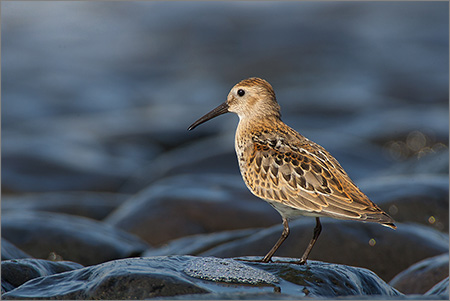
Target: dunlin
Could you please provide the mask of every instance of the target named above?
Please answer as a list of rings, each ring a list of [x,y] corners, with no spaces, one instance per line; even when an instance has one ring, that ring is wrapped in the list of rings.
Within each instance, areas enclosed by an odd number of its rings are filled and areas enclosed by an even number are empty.
[[[241,174],[248,189],[256,196],[266,201],[280,213],[284,229],[278,241],[261,261],[269,262],[276,251],[289,235],[288,220],[300,216],[311,216],[317,218],[311,241],[297,264],[305,264],[310,253],[322,229],[319,217],[332,217],[338,219],[374,222],[395,229],[394,220],[369,199],[353,182],[335,158],[322,147],[306,138],[281,121],[280,107],[277,102],[273,87],[266,81],[259,78],[250,78],[241,81],[232,88],[225,102],[193,123],[187,130],[192,130],[199,125],[215,117],[228,112],[236,113],[240,118],[235,137],[235,148],[239,163]]]

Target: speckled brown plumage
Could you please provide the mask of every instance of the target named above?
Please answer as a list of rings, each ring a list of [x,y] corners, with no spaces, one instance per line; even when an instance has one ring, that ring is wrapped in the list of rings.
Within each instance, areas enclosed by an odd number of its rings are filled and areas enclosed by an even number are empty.
[[[289,207],[299,210],[298,215],[328,216],[340,219],[352,219],[378,222],[393,227],[391,218],[372,202],[359,189],[351,180],[337,161],[323,148],[299,134],[280,121],[275,120],[255,121],[248,124],[248,128],[243,129],[236,134],[236,139],[242,147],[238,152],[242,152],[240,167],[243,178],[249,189],[257,196],[272,203],[277,202]]]
[[[316,216],[316,226],[313,238],[299,263],[305,263],[310,252],[321,231],[320,216],[327,216],[340,219],[375,222],[395,229],[394,220],[369,199],[352,181],[335,158],[330,155],[324,148],[306,138],[285,124],[281,120],[280,108],[271,85],[263,79],[251,78],[240,82],[231,89],[226,102],[191,125],[190,130],[202,123],[214,117],[227,112],[237,113],[240,119],[236,133],[235,146],[241,173],[245,183],[252,193],[271,204],[281,215],[283,219],[284,231],[279,240],[262,261],[267,262],[289,234],[288,220],[299,215]]]

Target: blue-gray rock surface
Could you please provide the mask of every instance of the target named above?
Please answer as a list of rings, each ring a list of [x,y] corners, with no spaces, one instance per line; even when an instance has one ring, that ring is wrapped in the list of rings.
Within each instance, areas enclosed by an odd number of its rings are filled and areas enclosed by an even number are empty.
[[[30,211],[10,211],[2,214],[2,236],[22,250],[36,258],[47,259],[53,253],[65,259],[85,265],[96,264],[115,259],[138,256],[147,249],[148,245],[137,237],[105,223],[82,217],[58,213]]]
[[[30,193],[10,195],[6,195],[2,197],[1,208],[3,213],[10,210],[33,211],[39,211],[54,212],[86,217],[98,220],[102,220],[104,218],[130,197],[128,194],[106,192],[70,191],[68,192],[52,192]]]
[[[368,269],[312,261],[303,266],[289,263],[272,263],[266,264],[228,259],[222,259],[211,257],[170,256],[166,257],[134,258],[118,260],[48,276],[33,279],[2,295],[3,299],[140,299],[184,295],[215,293],[228,293],[236,296],[259,293],[278,294],[288,295],[292,298],[313,297],[364,296],[374,295],[393,296],[402,296]],[[241,258],[248,261],[254,258]]]
[[[449,277],[447,277],[435,285],[429,290],[424,294],[427,296],[434,296],[436,295],[441,296],[448,299],[449,297],[449,286],[450,288],[449,281]]]
[[[33,257],[18,248],[13,244],[7,240],[2,237],[1,242],[1,260],[7,260],[24,258],[28,258]]]
[[[267,204],[254,196],[248,191],[239,175],[229,175],[209,173],[201,174],[188,174],[169,177],[154,183],[135,195],[109,215],[104,221],[125,231],[135,234],[153,246],[160,245],[176,238],[202,233],[210,233],[220,231],[271,226],[280,222],[280,218],[277,212]]]
[[[368,197],[378,204],[381,204],[392,217],[398,222],[414,222],[429,226],[437,230],[448,233],[449,189],[449,179],[448,174],[425,173],[423,169],[421,173],[396,174],[384,175],[369,178],[361,182],[359,186],[365,193]],[[446,164],[443,161],[439,164]]]
[[[419,261],[397,275],[389,282],[389,284],[405,294],[424,294],[439,282],[449,277],[449,254],[447,253]]]
[[[2,261],[1,266],[1,275],[2,291],[9,291],[32,279],[45,276],[61,273],[67,271],[83,268],[83,266],[75,262],[63,261],[53,261],[38,259],[26,258],[28,259],[19,259]]]

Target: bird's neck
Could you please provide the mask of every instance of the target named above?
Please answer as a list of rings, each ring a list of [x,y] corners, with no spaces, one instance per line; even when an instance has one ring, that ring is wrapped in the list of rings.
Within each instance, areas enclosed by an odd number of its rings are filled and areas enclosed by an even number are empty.
[[[263,127],[273,126],[277,124],[283,123],[278,115],[263,115],[261,116],[253,116],[249,117],[245,116],[239,116],[238,132],[239,131],[253,131],[259,128],[265,128]]]

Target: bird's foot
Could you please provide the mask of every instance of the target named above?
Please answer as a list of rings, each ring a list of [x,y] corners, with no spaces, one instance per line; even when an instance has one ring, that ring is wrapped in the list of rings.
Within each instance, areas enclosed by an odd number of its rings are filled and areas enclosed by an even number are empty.
[[[298,261],[293,263],[300,265],[306,265],[307,261],[307,260],[302,258]]]

